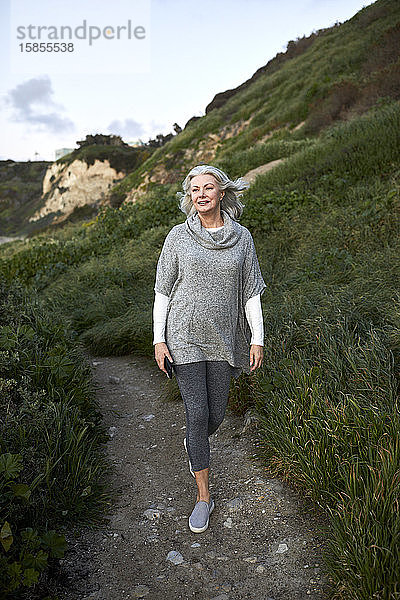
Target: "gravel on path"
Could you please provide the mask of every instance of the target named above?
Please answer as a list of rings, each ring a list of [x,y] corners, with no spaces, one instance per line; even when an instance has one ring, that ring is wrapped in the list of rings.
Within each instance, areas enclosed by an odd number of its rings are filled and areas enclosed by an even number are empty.
[[[94,378],[98,385],[98,399],[110,437],[107,447],[113,470],[113,487],[118,492],[109,523],[99,530],[84,529],[78,536],[70,535],[69,548],[63,561],[63,571],[67,574],[68,588],[60,597],[64,600],[118,600],[140,598],[151,600],[240,600],[244,599],[271,600],[324,600],[326,580],[323,574],[322,553],[324,541],[321,531],[322,518],[311,504],[287,485],[272,477],[255,456],[255,448],[250,433],[243,433],[243,420],[228,411],[224,422],[211,439],[211,492],[216,503],[208,529],[202,534],[191,533],[188,526],[188,517],[193,509],[196,493],[194,481],[190,474],[183,442],[185,427],[183,404],[179,402],[166,402],[163,396],[165,377],[151,360],[131,355],[119,357],[90,357]]]

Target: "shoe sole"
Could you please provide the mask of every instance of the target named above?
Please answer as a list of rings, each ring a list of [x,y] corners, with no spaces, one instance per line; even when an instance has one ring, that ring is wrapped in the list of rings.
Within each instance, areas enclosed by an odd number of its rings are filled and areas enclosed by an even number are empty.
[[[189,469],[191,474],[195,479],[195,475],[194,472],[191,467],[190,459],[188,457]],[[186,438],[184,438],[183,442],[186,453],[188,454],[186,440]]]
[[[192,526],[190,522],[190,516],[189,518],[189,527],[192,532],[197,533],[201,533],[205,531],[208,528],[209,524],[209,518],[207,520],[206,525],[201,528],[197,528]],[[214,501],[209,511],[209,517],[213,511],[215,506]]]

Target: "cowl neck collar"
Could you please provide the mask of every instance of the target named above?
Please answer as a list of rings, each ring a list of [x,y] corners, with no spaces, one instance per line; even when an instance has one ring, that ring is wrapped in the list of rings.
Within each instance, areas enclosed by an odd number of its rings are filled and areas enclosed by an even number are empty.
[[[232,219],[226,211],[221,210],[221,214],[224,222],[224,227],[218,231],[214,232],[210,232],[202,226],[200,218],[197,212],[186,219],[186,229],[191,236],[201,245],[206,248],[213,249],[222,249],[232,247],[237,243],[241,236],[241,227],[237,222]]]

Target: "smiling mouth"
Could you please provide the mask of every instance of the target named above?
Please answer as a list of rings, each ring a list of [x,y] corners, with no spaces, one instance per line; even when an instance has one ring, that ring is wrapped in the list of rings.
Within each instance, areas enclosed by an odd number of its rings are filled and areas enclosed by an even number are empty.
[[[199,206],[200,205],[204,205],[210,202],[207,200],[205,201],[198,201]]]

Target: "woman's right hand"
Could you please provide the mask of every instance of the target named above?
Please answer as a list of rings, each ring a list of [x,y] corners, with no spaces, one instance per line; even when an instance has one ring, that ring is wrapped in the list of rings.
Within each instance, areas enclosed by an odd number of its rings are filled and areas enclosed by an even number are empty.
[[[170,354],[167,346],[165,342],[162,342],[155,344],[155,358],[159,368],[166,374],[168,373],[165,369],[164,364],[164,359],[166,355],[170,361],[173,362],[173,360]]]

